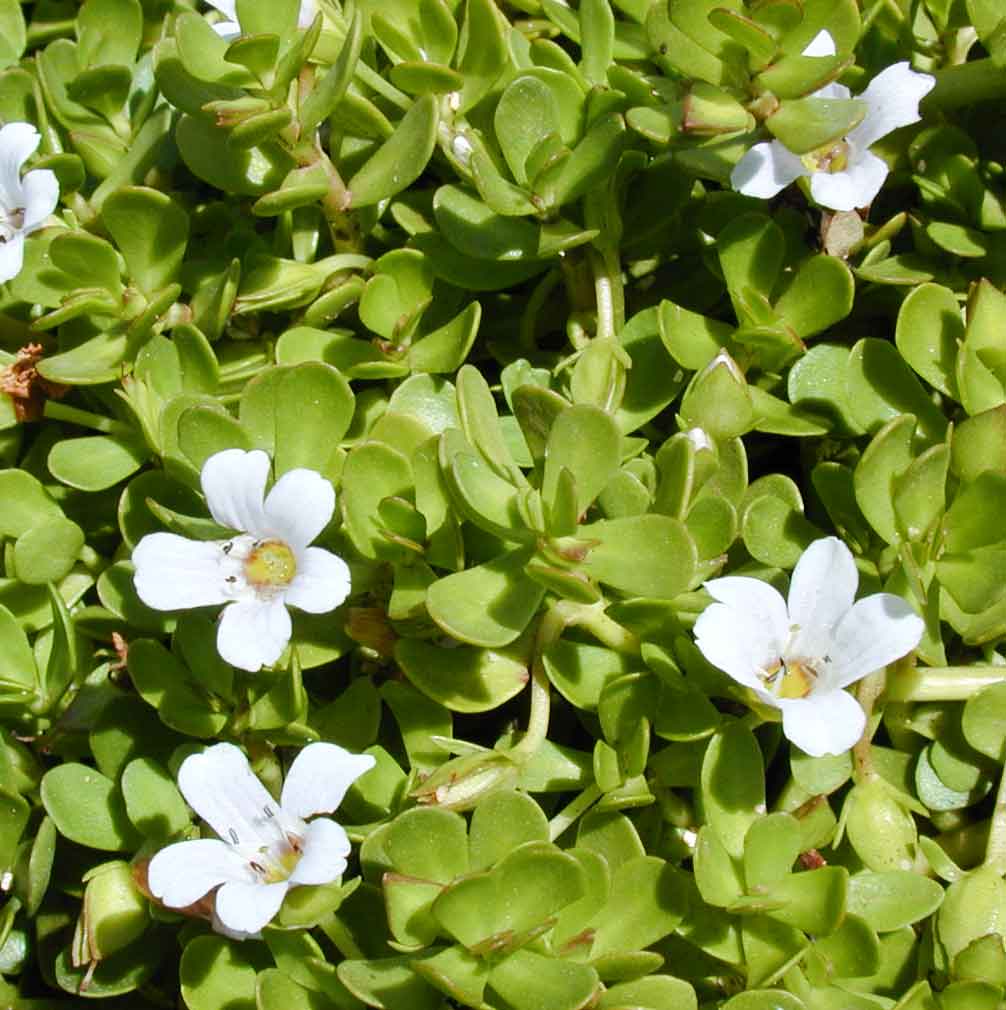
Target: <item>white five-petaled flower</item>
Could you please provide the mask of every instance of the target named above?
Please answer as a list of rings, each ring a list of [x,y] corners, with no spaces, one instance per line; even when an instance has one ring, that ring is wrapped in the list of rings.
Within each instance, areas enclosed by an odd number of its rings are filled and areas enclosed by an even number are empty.
[[[793,572],[787,601],[768,583],[751,577],[729,576],[704,583],[716,602],[705,608],[694,626],[695,642],[707,660],[753,691],[763,703],[781,710],[784,735],[810,756],[842,753],[854,745],[863,733],[866,717],[859,703],[843,688],[914,650],[921,638],[925,624],[903,598],[880,592],[854,602],[859,576],[849,548],[835,537],[815,540],[801,556]]]
[[[39,229],[56,207],[59,195],[59,183],[54,173],[47,169],[34,169],[21,176],[21,168],[38,147],[41,138],[37,129],[29,123],[13,122],[0,127],[0,283],[13,279],[22,269],[26,236]]]
[[[214,899],[215,929],[238,939],[256,934],[277,915],[288,889],[300,885],[329,883],[343,874],[351,845],[341,825],[326,817],[305,820],[315,814],[335,811],[350,785],[376,763],[372,756],[351,753],[332,743],[311,743],[300,752],[289,769],[278,805],[253,773],[243,752],[231,743],[219,743],[184,759],[178,774],[178,786],[189,805],[219,836],[175,843],[160,850],[149,863],[146,880],[151,894],[168,907],[185,909],[219,886]]]
[[[224,604],[217,635],[217,651],[230,664],[251,672],[276,662],[289,642],[292,631],[288,605],[312,613],[325,613],[339,606],[350,592],[350,573],[345,561],[325,549],[309,546],[329,522],[334,512],[335,494],[331,483],[313,470],[293,469],[282,475],[266,496],[264,492],[271,464],[266,452],[228,449],[211,456],[202,467],[201,484],[214,521],[240,533],[228,540],[197,541],[164,531],[144,536],[133,550],[134,580],[139,599],[156,610],[173,610]]]
[[[886,162],[868,149],[877,141],[896,129],[920,121],[919,102],[935,86],[935,79],[930,75],[913,71],[907,62],[900,62],[883,69],[857,98],[866,105],[865,117],[845,137],[818,150],[802,156],[793,153],[778,140],[756,144],[744,154],[731,173],[731,186],[743,194],[768,199],[802,176],[809,176],[811,195],[819,205],[838,211],[848,211],[869,205],[880,190],[889,172]],[[803,52],[804,56],[827,57],[836,54],[834,41],[828,31],[821,31]],[[813,98],[850,99],[849,88],[832,82],[812,94]]]
[[[236,8],[236,0],[206,0],[209,5],[224,15],[227,20],[214,23],[212,27],[216,33],[226,40],[234,40],[242,35],[242,29],[238,20]],[[298,18],[298,27],[303,29],[309,27],[317,14],[317,5],[316,0],[302,0]]]

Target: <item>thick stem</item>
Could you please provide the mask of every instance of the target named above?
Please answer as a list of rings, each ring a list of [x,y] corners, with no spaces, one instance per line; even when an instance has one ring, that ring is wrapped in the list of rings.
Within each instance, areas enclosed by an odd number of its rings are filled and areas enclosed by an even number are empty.
[[[110,418],[57,401],[47,400],[44,406],[43,411],[45,417],[74,424],[108,434],[119,435],[128,435],[133,430],[123,423]]]
[[[868,781],[876,776],[873,762],[870,723],[875,703],[884,690],[886,673],[882,669],[862,679],[857,686],[856,697],[866,716],[867,723],[863,735],[853,748],[854,777],[858,784]]]
[[[989,666],[938,667],[912,669],[889,678],[885,698],[890,701],[952,701],[967,700],[985,687],[1006,681],[1006,668],[997,665]]]
[[[603,644],[617,652],[629,655],[638,656],[641,652],[641,642],[637,636],[607,615],[603,609],[604,603],[586,605],[573,605],[576,609],[569,614],[567,624],[580,627],[588,631]]]
[[[320,923],[322,930],[345,959],[363,959],[365,955],[353,938],[349,931],[339,919],[337,915],[333,915]]]
[[[999,876],[1006,874],[1006,767],[1001,777],[995,805],[990,822],[988,838],[986,846],[985,865],[994,869]]]
[[[601,797],[602,791],[596,784],[592,784],[584,790],[564,808],[549,821],[549,840],[554,842]]]

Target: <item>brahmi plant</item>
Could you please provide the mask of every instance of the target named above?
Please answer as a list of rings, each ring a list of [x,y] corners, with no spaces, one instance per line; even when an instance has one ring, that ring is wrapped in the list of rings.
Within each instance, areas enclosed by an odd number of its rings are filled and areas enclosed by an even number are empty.
[[[996,1010],[1006,1004],[1006,288],[1006,6],[990,0],[0,0],[0,1009],[53,1010],[99,999],[124,1010]]]

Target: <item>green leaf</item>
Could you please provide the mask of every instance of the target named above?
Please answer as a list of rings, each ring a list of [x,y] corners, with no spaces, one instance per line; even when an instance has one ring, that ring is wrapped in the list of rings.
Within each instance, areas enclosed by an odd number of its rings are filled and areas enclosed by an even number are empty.
[[[85,543],[84,533],[77,524],[66,518],[54,517],[43,520],[29,529],[18,538],[14,546],[14,568],[20,581],[33,585],[40,585],[59,581],[66,576],[77,561]]]
[[[531,553],[525,548],[519,548],[490,561],[440,579],[430,587],[427,597],[427,605],[430,615],[443,631],[463,642],[489,648],[504,646],[515,640],[524,630],[536,613],[545,590],[523,572]]]
[[[765,125],[775,138],[793,153],[799,155],[814,151],[845,136],[865,118],[866,104],[856,99],[807,97],[787,100],[781,104],[779,110],[765,120]]]
[[[753,734],[747,727],[737,721],[726,725],[713,736],[702,764],[701,781],[702,796],[708,824],[716,831],[728,853],[735,859],[743,858],[745,837],[752,826],[765,809],[765,781],[762,755]]]
[[[633,595],[672,599],[689,588],[694,577],[697,555],[696,548],[684,524],[674,518],[652,514],[604,520],[580,527],[576,537],[588,540],[596,540],[598,544],[591,546],[582,567],[588,575],[621,591]]]
[[[494,709],[523,690],[528,680],[525,650],[519,643],[509,650],[484,649],[473,646],[457,646],[445,648],[413,638],[402,638],[395,645],[395,659],[409,680],[425,694],[451,711],[462,712],[482,712]]]
[[[439,117],[436,100],[432,95],[423,95],[411,106],[394,132],[352,177],[347,184],[352,207],[369,206],[400,192],[412,184],[424,170],[434,148]]]
[[[99,491],[114,486],[137,471],[147,461],[147,448],[139,444],[133,437],[99,435],[57,442],[50,451],[47,462],[51,473],[63,483],[83,491]]]
[[[123,255],[130,275],[144,293],[153,294],[175,281],[185,252],[189,233],[189,218],[187,213],[165,193],[144,187],[135,186],[119,189],[106,198],[101,209],[102,219]]]
[[[126,851],[135,849],[137,842],[136,834],[127,817],[122,797],[112,782],[96,770],[78,763],[68,762],[50,769],[42,779],[40,791],[43,805],[62,836],[84,846],[105,851]]]

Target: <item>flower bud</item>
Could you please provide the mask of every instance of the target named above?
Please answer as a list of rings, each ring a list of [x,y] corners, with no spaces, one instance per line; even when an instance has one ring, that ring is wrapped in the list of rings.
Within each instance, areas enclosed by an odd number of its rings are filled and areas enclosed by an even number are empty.
[[[146,901],[134,882],[129,864],[123,861],[113,861],[98,866],[84,876],[86,886],[82,908],[75,931],[71,951],[72,963],[77,967],[100,961],[125,947],[142,934],[147,927],[149,918]]]
[[[446,763],[419,785],[413,792],[417,802],[450,810],[466,810],[474,808],[481,799],[493,792],[512,787],[517,776],[517,765],[505,754],[494,750],[457,757]]]

